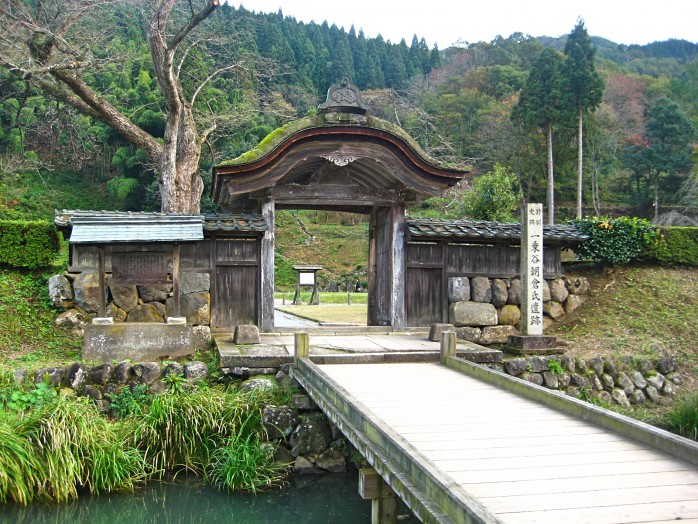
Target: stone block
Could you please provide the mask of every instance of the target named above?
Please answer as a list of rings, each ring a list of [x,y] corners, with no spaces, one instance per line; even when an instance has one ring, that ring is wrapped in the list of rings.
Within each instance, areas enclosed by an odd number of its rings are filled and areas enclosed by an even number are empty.
[[[479,343],[482,336],[482,332],[481,328],[477,327],[459,327],[455,329],[457,339],[464,340],[470,342]]]
[[[127,322],[132,323],[164,323],[165,319],[161,315],[157,307],[152,303],[148,303],[139,305],[132,309],[126,318]]]
[[[209,292],[211,284],[209,273],[195,273],[183,272],[180,276],[180,294],[183,295],[194,293]]]
[[[519,306],[521,303],[521,297],[522,291],[521,280],[517,278],[510,280],[509,285],[507,303],[513,305]]]
[[[156,360],[171,357],[187,356],[193,354],[192,328],[188,325],[170,325],[159,323],[122,323],[102,326],[90,324],[85,326],[85,331],[82,356],[84,360],[103,362],[119,361],[129,359],[133,361]]]
[[[208,369],[205,363],[200,361],[193,361],[195,362],[188,363],[183,366],[183,374],[186,379],[192,381],[203,379],[208,376]]]
[[[584,298],[579,295],[575,295],[569,294],[564,303],[564,309],[566,314],[570,314],[577,310],[578,308],[582,306],[584,302]]]
[[[448,280],[448,287],[449,303],[464,301],[470,301],[470,280],[466,277],[450,277]]]
[[[88,312],[94,313],[98,312],[100,299],[99,294],[99,277],[96,271],[86,271],[79,274],[75,279],[73,285],[74,296],[76,304],[83,309]]]
[[[517,325],[520,321],[521,317],[521,312],[519,306],[511,304],[507,304],[502,307],[498,314],[498,321],[500,325],[506,325],[513,326]]]
[[[195,349],[204,350],[211,348],[211,341],[212,339],[210,327],[208,326],[198,325],[200,326],[193,326],[193,341]]]
[[[470,279],[470,284],[471,288],[470,293],[471,301],[479,303],[490,303],[492,298],[492,292],[490,280],[486,277],[475,277]]]
[[[589,282],[586,277],[579,277],[581,278],[570,279],[566,279],[565,283],[568,290],[570,294],[579,295],[584,295],[589,292],[591,287]]]
[[[138,285],[137,288],[140,298],[146,303],[159,301],[160,302],[164,302],[168,297],[172,289],[172,284],[151,284],[149,285]]]
[[[554,320],[561,318],[565,313],[564,309],[560,303],[553,301],[547,301],[549,302],[544,302],[543,307],[544,313],[550,317]]]
[[[159,364],[156,362],[142,362],[134,365],[132,369],[133,374],[137,380],[145,384],[149,385],[153,383],[161,377],[161,370]]]
[[[435,341],[440,342],[441,340],[442,333],[446,331],[454,331],[455,329],[454,324],[449,324],[435,323],[430,326],[429,341]]]
[[[564,303],[568,296],[569,292],[566,287],[565,282],[563,278],[558,278],[551,281],[549,285],[552,300],[559,303]]]
[[[510,336],[514,336],[518,334],[518,330],[514,326],[508,325],[498,325],[494,326],[489,326],[483,327],[480,343],[485,345],[492,344],[504,344],[508,342]]]
[[[135,285],[116,285],[109,283],[109,289],[111,293],[113,302],[120,308],[127,312],[127,313],[134,309],[138,304],[139,297],[137,289]]]
[[[234,330],[233,337],[233,344],[260,344],[260,339],[259,328],[255,325],[237,325]]]
[[[68,308],[72,306],[74,302],[73,288],[69,280],[63,275],[54,275],[48,279],[48,288],[49,296],[56,307],[63,308]]]
[[[187,323],[193,325],[210,325],[210,294],[205,292],[198,292],[182,295],[180,298],[180,315],[187,317]],[[167,316],[174,316],[174,297],[169,297],[166,302],[166,306]]]
[[[507,302],[508,298],[508,291],[507,284],[506,280],[496,278],[491,280],[491,302],[496,308],[500,308],[504,306]]]
[[[487,303],[469,302],[458,302],[450,305],[449,310],[449,318],[452,324],[459,327],[466,326],[492,326],[497,325],[498,321],[497,312],[496,308],[491,304]]]

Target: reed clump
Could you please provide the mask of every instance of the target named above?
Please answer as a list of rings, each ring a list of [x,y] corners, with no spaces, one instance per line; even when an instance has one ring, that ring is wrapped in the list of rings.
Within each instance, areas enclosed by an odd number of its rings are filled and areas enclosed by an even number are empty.
[[[211,387],[204,383],[189,388],[173,388],[167,392],[150,396],[140,409],[121,412],[119,417],[106,417],[89,398],[58,393],[58,387],[49,395],[27,396],[15,394],[23,388],[0,379],[0,422],[0,503],[26,504],[42,501],[63,503],[76,499],[79,495],[129,490],[150,479],[187,472],[205,475],[213,485],[220,488],[255,492],[282,483],[288,468],[273,463],[274,446],[265,440],[261,415],[265,402],[279,398],[277,390],[260,395],[240,393],[220,387]],[[13,398],[36,399],[18,403],[8,400]],[[36,390],[37,385],[29,385],[24,390]]]

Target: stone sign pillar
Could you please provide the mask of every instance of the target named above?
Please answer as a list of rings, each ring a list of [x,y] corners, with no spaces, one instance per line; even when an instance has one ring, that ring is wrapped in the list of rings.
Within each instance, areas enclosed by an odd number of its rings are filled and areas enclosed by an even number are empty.
[[[556,352],[556,337],[543,335],[543,299],[544,277],[543,248],[543,206],[539,203],[530,203],[523,206],[522,211],[521,243],[520,264],[522,290],[521,297],[521,335],[511,336],[509,340],[509,345],[522,352],[543,352],[547,353]]]
[[[532,336],[538,336],[543,335],[543,217],[542,204],[526,204],[523,209],[521,236],[521,256],[520,260],[522,289],[521,306],[521,330],[523,335]]]

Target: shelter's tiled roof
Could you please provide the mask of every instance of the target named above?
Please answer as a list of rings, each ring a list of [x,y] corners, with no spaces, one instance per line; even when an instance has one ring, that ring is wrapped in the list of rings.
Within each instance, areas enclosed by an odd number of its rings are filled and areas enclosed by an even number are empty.
[[[521,225],[517,223],[508,223],[485,221],[479,221],[463,219],[455,220],[432,219],[426,220],[410,219],[406,220],[408,235],[412,238],[452,239],[458,241],[468,241],[477,242],[500,241],[521,240]],[[554,243],[580,243],[589,238],[574,225],[544,225],[543,230],[544,240]]]
[[[260,232],[267,231],[268,227],[266,220],[260,214],[252,213],[243,213],[239,214],[208,214],[204,216],[204,230],[209,232],[220,231]]]
[[[167,213],[141,212],[63,210],[55,210],[54,224],[60,229],[71,230],[71,242],[92,242],[149,241],[179,241],[200,239],[202,230],[208,232],[224,231],[253,232],[262,232],[267,230],[267,223],[261,215],[249,213],[243,214],[234,214],[183,215]],[[76,224],[79,230],[78,237],[74,238]]]

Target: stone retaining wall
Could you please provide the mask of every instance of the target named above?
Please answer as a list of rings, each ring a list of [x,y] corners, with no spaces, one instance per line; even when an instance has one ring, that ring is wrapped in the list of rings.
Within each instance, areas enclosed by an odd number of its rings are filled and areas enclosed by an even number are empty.
[[[561,391],[580,399],[609,405],[614,403],[628,408],[631,404],[658,403],[663,405],[670,403],[677,393],[678,387],[682,382],[677,361],[672,357],[662,357],[655,359],[645,359],[628,356],[618,359],[597,356],[586,359],[576,359],[568,355],[544,357],[524,357],[504,360],[500,367],[505,373],[547,388]]]
[[[479,344],[507,343],[509,335],[518,335],[520,331],[521,282],[519,278],[506,279],[481,277],[451,277],[448,282],[449,304],[449,322],[455,326],[458,338]],[[589,281],[584,277],[572,279],[560,278],[543,281],[544,330],[553,322],[574,311],[582,305],[590,289]]]
[[[165,323],[174,313],[174,299],[171,284],[135,285],[112,285],[108,283],[107,316],[113,318],[115,323]],[[81,334],[84,327],[97,313],[99,308],[99,280],[98,273],[94,271],[86,271],[78,274],[55,275],[50,278],[48,284],[50,298],[56,306],[67,310],[57,316],[56,323],[70,327]],[[191,273],[183,272],[180,279],[180,316],[186,318],[187,324],[193,326],[193,335],[195,348],[205,349],[211,340],[210,324],[211,315],[210,310],[210,275],[206,273]]]

